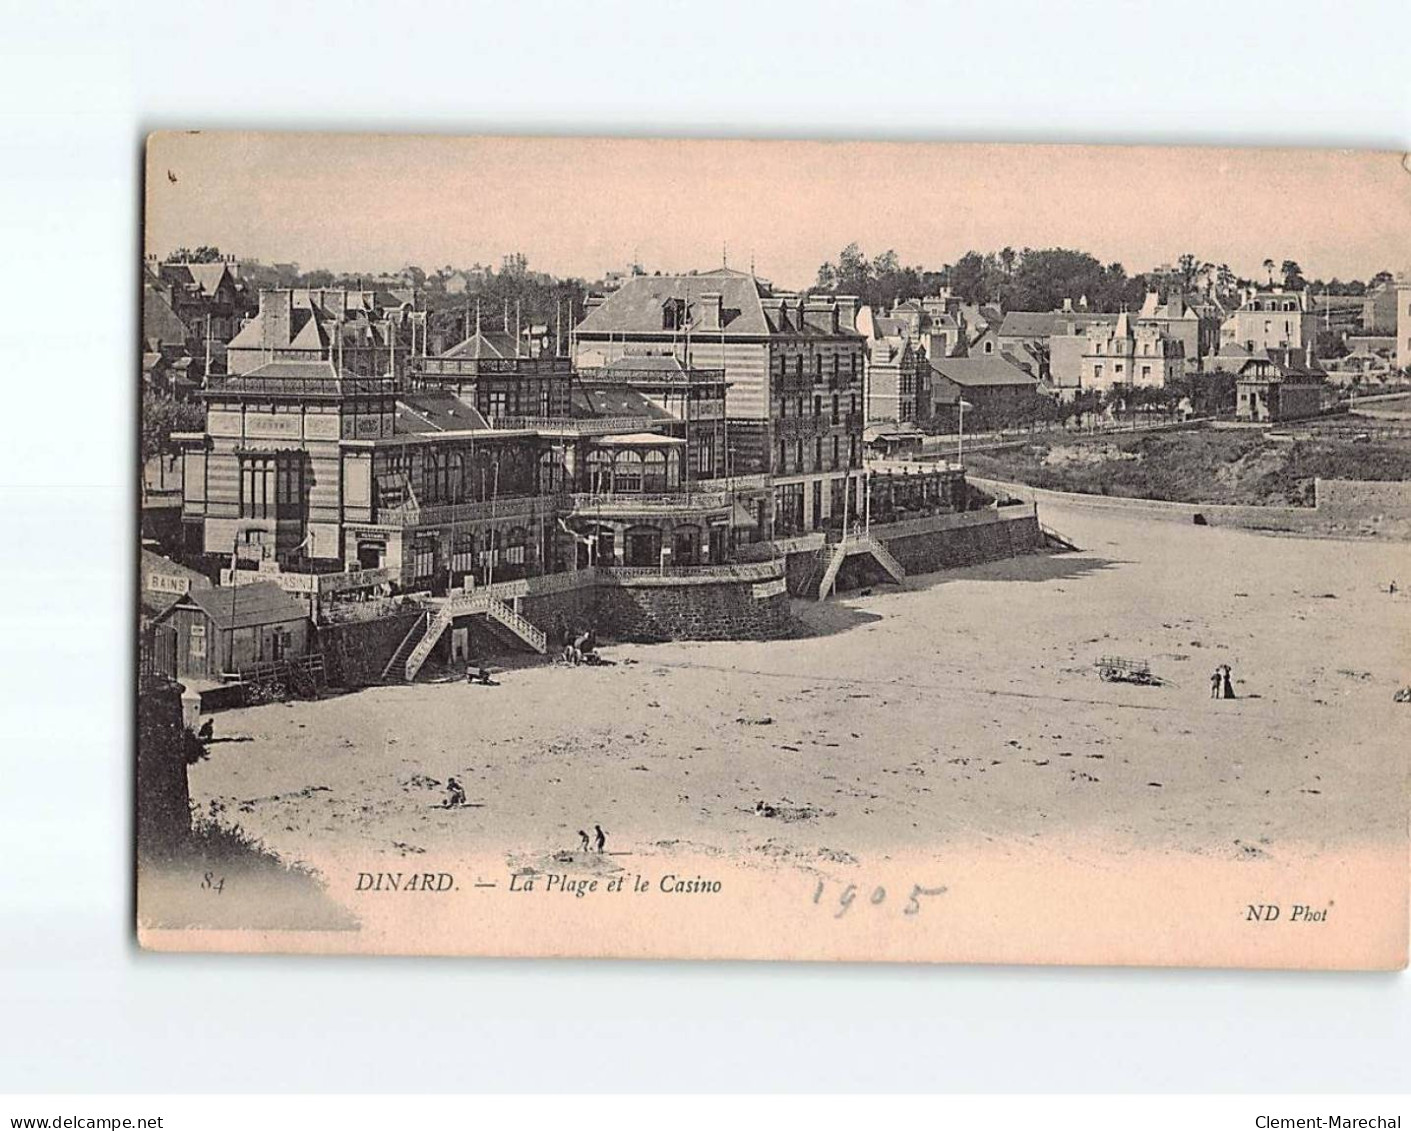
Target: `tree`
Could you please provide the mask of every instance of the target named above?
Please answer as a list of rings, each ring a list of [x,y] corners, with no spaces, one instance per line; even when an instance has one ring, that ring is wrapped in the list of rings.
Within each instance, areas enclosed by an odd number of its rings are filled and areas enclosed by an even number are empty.
[[[185,247],[180,247],[167,256],[165,262],[170,263],[200,263],[219,262],[224,258],[218,246],[202,245],[193,250]]]
[[[1272,286],[1273,279],[1273,275],[1275,264],[1271,258],[1266,258],[1262,264],[1263,268],[1266,272],[1268,277],[1268,283]]]
[[[146,391],[143,396],[141,419],[141,453],[144,463],[169,447],[171,432],[198,431],[204,428],[204,411],[200,405],[188,402],[180,402],[169,396]]]
[[[984,258],[979,252],[969,251],[948,269],[949,283],[954,293],[967,303],[982,304],[988,302],[992,296],[988,291],[984,267]]]
[[[1306,284],[1303,278],[1301,268],[1296,261],[1286,259],[1282,264],[1280,270],[1283,277],[1285,288],[1292,290],[1302,290]]]

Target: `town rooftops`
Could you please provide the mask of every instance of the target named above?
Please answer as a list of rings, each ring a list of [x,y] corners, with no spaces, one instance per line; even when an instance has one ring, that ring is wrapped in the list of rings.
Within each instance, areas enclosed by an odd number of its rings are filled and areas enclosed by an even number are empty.
[[[1004,386],[1036,386],[1036,379],[1003,355],[983,354],[962,358],[934,358],[931,363],[933,370],[954,383],[966,388]]]
[[[304,603],[269,581],[231,587],[227,586],[207,589],[193,589],[172,607],[189,604],[199,608],[221,630],[262,626],[307,618],[308,613]]]
[[[199,291],[206,297],[213,297],[226,277],[230,275],[229,264],[222,261],[214,262],[198,262],[167,263],[160,265],[159,272],[166,282],[182,284]]]
[[[1003,337],[1036,338],[1048,338],[1053,331],[1057,312],[1048,312],[1009,311],[1005,314],[998,332]]]
[[[855,336],[853,321],[855,299],[774,294],[753,275],[726,268],[693,275],[633,276],[591,309],[575,329],[577,336],[594,338],[616,334],[665,335],[691,333],[705,336],[764,337],[778,335],[819,336]],[[837,311],[837,329],[809,318],[810,311]]]

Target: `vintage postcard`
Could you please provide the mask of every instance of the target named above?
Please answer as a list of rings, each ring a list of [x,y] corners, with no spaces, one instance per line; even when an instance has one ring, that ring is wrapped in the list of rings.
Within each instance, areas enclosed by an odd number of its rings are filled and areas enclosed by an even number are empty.
[[[141,299],[136,797],[138,938],[154,950],[1171,965],[1388,969],[1407,963],[1411,665],[1411,179],[1400,154],[1334,151],[165,132],[147,139]]]

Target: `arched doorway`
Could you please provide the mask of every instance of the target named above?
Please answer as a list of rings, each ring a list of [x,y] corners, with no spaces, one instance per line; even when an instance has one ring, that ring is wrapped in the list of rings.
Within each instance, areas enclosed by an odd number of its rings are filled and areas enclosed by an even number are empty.
[[[675,527],[673,534],[671,564],[675,566],[696,566],[702,564],[702,537],[701,528],[694,524],[680,524]]]

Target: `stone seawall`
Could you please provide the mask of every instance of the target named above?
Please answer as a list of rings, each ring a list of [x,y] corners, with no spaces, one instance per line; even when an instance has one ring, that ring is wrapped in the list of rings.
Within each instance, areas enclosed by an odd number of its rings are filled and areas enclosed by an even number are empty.
[[[382,670],[418,617],[420,611],[408,611],[372,620],[320,626],[317,631],[317,640],[324,657],[326,680],[333,687],[356,688],[380,682]]]
[[[691,585],[626,583],[601,587],[597,592],[597,624],[600,634],[617,640],[644,642],[675,640],[751,640],[774,639],[790,635],[797,629],[789,609],[789,596],[782,578],[764,582],[724,581]]]
[[[938,570],[963,567],[1039,551],[1045,547],[1045,540],[1037,518],[1028,507],[1023,514],[1012,517],[992,513],[991,521],[970,523],[929,531],[919,530],[891,535],[874,527],[873,534],[903,566],[909,575],[930,573]]]
[[[1193,523],[1199,514],[1207,525],[1237,527],[1255,532],[1294,534],[1310,537],[1354,538],[1379,537],[1401,540],[1411,538],[1411,517],[1396,517],[1390,507],[1363,511],[1351,503],[1369,483],[1321,480],[1316,483],[1318,506],[1299,507],[1197,504],[1053,491],[1009,481],[972,478],[973,482],[988,492],[1039,504],[1050,503],[1153,520]],[[1387,488],[1404,488],[1404,484],[1385,484]],[[1392,491],[1393,497],[1399,497],[1401,491]]]

